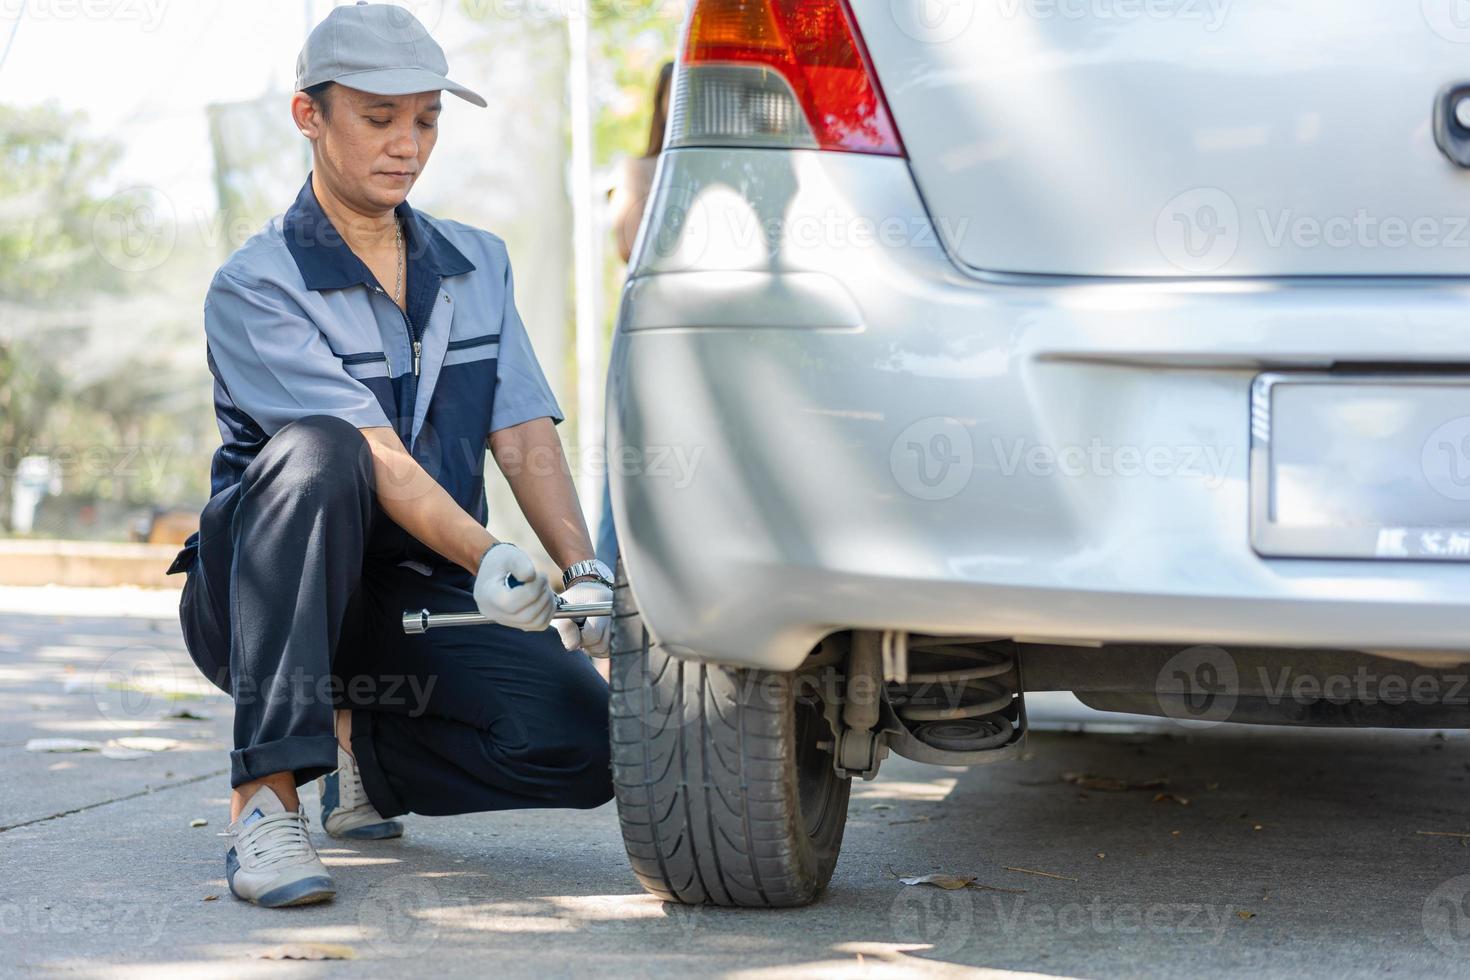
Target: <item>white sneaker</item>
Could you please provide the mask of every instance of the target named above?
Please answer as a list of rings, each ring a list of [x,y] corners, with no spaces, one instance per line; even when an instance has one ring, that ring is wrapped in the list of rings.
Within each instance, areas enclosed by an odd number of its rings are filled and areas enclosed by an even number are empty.
[[[364,840],[380,840],[402,837],[405,828],[401,821],[382,817],[367,797],[355,759],[339,745],[338,750],[339,770],[320,778],[319,784],[322,806],[322,825],[330,836],[341,839]]]
[[[334,898],[336,890],[333,880],[319,859],[310,841],[304,810],[287,811],[271,788],[261,787],[245,805],[240,818],[221,835],[233,839],[226,856],[226,876],[232,895],[260,906],[272,908],[316,903]]]

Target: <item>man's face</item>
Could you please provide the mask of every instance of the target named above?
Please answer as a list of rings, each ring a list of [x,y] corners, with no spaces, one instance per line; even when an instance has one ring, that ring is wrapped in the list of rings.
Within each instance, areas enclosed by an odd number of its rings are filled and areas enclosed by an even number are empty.
[[[353,207],[369,211],[391,209],[403,201],[425,167],[436,141],[442,94],[437,91],[395,96],[375,95],[339,85],[333,85],[326,95],[330,101],[330,117],[311,110],[303,121],[303,131],[315,138],[319,167],[334,193]],[[314,123],[315,134],[308,127]]]

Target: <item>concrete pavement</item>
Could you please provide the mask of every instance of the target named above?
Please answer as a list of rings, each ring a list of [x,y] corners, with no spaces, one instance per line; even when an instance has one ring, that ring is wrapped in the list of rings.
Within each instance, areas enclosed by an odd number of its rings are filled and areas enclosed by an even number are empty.
[[[774,913],[666,906],[642,894],[626,863],[613,809],[498,813],[442,819],[412,817],[405,841],[346,847],[318,838],[342,891],[332,905],[263,911],[232,900],[221,877],[230,706],[198,683],[169,618],[70,616],[0,613],[0,975],[93,977],[566,976],[896,977],[900,976],[1321,977],[1470,975],[1470,839],[1418,833],[1469,833],[1470,740],[1459,734],[1213,730],[1184,734],[1159,722],[1132,734],[1075,734],[1062,730],[1098,720],[1066,699],[1037,699],[1031,711],[1048,730],[1033,735],[1026,761],[973,770],[939,769],[890,759],[878,781],[855,784],[844,852],[828,896],[812,908]],[[177,745],[136,759],[26,752],[27,739],[65,737],[107,742],[132,736],[172,738]],[[258,960],[250,955],[282,942],[342,942],[357,953],[352,963]],[[951,891],[901,885],[896,876],[932,872],[974,875],[982,887]],[[1141,783],[1166,777],[1165,788],[1107,792],[1063,780],[1078,771]],[[183,710],[206,719],[163,717]]]

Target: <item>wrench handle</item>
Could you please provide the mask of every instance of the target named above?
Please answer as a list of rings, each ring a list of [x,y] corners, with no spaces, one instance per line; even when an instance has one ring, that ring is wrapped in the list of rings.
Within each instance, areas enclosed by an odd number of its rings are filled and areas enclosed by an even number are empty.
[[[425,609],[416,611],[405,611],[403,615],[403,629],[406,634],[421,634],[432,628],[490,624],[496,621],[478,612],[446,613],[433,614]],[[612,615],[612,601],[582,603],[566,603],[559,606],[552,614],[552,619],[599,617]]]

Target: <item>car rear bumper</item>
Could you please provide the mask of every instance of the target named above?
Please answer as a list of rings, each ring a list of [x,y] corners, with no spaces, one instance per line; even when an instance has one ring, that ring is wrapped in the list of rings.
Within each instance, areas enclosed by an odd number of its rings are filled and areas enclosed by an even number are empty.
[[[1016,278],[980,281],[961,275],[933,239],[915,231],[927,220],[902,161],[820,153],[677,151],[667,154],[620,322],[608,407],[614,509],[634,594],[654,635],[683,655],[777,669],[794,667],[818,638],[837,628],[880,628],[1073,642],[1206,643],[1392,650],[1470,650],[1470,564],[1263,559],[1250,549],[1248,482],[1251,381],[1260,371],[1354,365],[1470,364],[1467,286],[1455,281],[1277,281],[1173,282]],[[908,238],[856,240],[858,222],[908,229]],[[805,215],[818,233],[798,241],[790,231]],[[755,234],[739,235],[744,209],[758,212]]]

